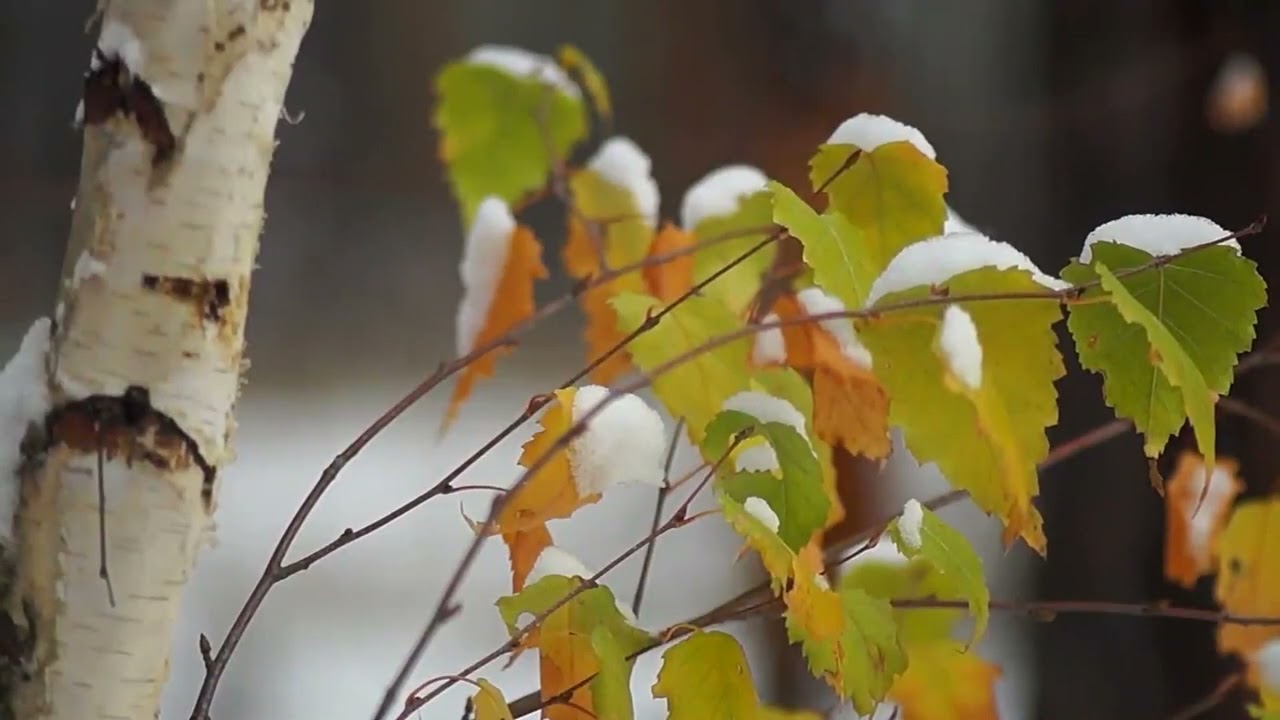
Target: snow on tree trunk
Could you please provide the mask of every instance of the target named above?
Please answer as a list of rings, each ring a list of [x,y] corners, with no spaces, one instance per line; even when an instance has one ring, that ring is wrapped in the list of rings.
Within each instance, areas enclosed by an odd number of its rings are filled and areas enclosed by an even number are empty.
[[[244,332],[250,284],[263,218],[264,191],[292,65],[312,14],[312,0],[103,0],[99,38],[76,117],[85,125],[81,174],[47,365],[52,407],[38,432],[0,439],[6,445],[22,444],[21,495],[13,537],[4,537],[0,583],[7,609],[0,617],[0,718],[152,719],[158,712],[181,594],[199,548],[210,533],[219,472],[232,457],[233,412],[244,366]],[[100,575],[98,464],[100,447],[104,456],[106,554],[115,606]],[[196,638],[177,638],[180,651],[197,653]]]

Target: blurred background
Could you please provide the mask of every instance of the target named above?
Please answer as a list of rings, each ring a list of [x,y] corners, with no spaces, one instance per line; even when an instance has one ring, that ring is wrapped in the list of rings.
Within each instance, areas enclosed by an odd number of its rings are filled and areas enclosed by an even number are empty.
[[[297,124],[282,123],[249,328],[252,367],[242,405],[238,460],[227,474],[220,506],[218,544],[202,554],[177,637],[163,718],[185,718],[200,678],[197,633],[220,639],[295,506],[333,455],[452,350],[461,231],[438,164],[430,119],[432,74],[479,43],[507,43],[549,53],[562,42],[575,43],[599,64],[612,85],[618,128],[652,155],[667,217],[675,215],[683,189],[713,167],[744,161],[799,187],[812,149],[844,118],[862,111],[882,112],[922,129],[951,173],[950,203],[965,219],[1055,272],[1078,252],[1086,232],[1106,220],[1134,212],[1189,212],[1237,229],[1277,208],[1280,197],[1280,122],[1266,107],[1280,73],[1280,5],[1254,0],[1075,0],[1068,2],[973,0],[656,0],[607,2],[462,0],[319,2],[287,100]],[[249,632],[222,685],[214,715],[224,718],[344,718],[367,715],[432,607],[469,534],[458,504],[480,516],[490,498],[463,494],[440,500],[277,588]],[[0,120],[0,352],[7,357],[32,319],[52,309],[80,151],[71,121],[92,39],[82,31],[94,2],[0,1],[0,93],[9,100]],[[1165,718],[1209,692],[1231,668],[1214,650],[1213,626],[1117,617],[1063,616],[1046,625],[1000,617],[980,652],[1005,666],[999,699],[1004,718]],[[1042,503],[1052,550],[1047,561],[1000,549],[995,524],[966,507],[947,512],[983,550],[997,597],[1212,603],[1208,585],[1178,593],[1161,580],[1162,504],[1149,485],[1138,441],[1128,436],[1060,466],[1044,477]],[[424,401],[348,467],[299,541],[309,549],[419,493],[520,412],[531,395],[553,388],[582,364],[578,319],[569,314],[543,326],[479,389],[444,442],[436,435],[444,394]],[[662,542],[641,622],[655,628],[707,609],[757,580],[753,565],[731,563],[738,544],[728,529],[704,522]],[[465,591],[463,617],[448,626],[415,678],[455,672],[505,639],[492,600],[509,588],[503,546],[489,543]],[[652,492],[631,488],[553,529],[559,543],[597,568],[648,530]],[[765,697],[826,707],[769,626],[732,627],[751,649],[754,674]],[[900,456],[876,489],[858,475],[854,524],[939,489],[937,477]],[[1280,458],[1263,430],[1226,418],[1219,451],[1239,457],[1252,493],[1280,476]],[[1060,385],[1064,414],[1051,439],[1069,438],[1107,419],[1096,380],[1075,369]],[[510,442],[479,463],[463,481],[504,484],[515,478],[519,442]],[[1280,378],[1273,370],[1239,383],[1237,393],[1259,407],[1280,412]],[[531,657],[489,676],[513,697],[535,687],[536,667]],[[1247,244],[1272,288],[1280,275],[1280,255],[1271,230]],[[660,717],[661,705],[645,700],[658,662],[653,653],[635,671],[640,718]],[[553,260],[563,238],[556,209],[531,214]],[[608,578],[620,597],[630,598],[640,564],[629,562]],[[463,696],[451,695],[422,717],[459,718]],[[1235,696],[1203,717],[1245,717]],[[568,287],[559,274],[539,290],[548,299]],[[1280,326],[1275,311],[1264,311],[1262,338]]]

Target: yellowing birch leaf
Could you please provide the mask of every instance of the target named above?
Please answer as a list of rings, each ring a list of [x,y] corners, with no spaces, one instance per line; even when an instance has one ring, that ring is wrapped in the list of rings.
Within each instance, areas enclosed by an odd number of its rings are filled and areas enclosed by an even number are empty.
[[[731,636],[723,632],[699,630],[664,652],[662,665],[652,689],[653,697],[667,700],[668,720],[749,720],[758,716],[759,702],[746,658],[738,642]]]
[[[881,384],[872,372],[854,363],[824,322],[814,322],[786,325],[782,327],[788,366],[813,372],[814,419],[815,431],[823,441],[832,445],[843,445],[849,452],[875,459],[887,457],[891,448],[888,431],[889,413],[889,398]],[[792,294],[778,297],[773,310],[780,321],[791,323],[810,314]],[[829,323],[849,322],[837,319]]]
[[[475,720],[514,720],[513,715],[501,691],[487,680],[481,679],[476,682],[479,687],[477,692],[472,699]]]
[[[700,442],[707,424],[721,408],[725,400],[748,385],[750,338],[744,336],[703,353],[657,377],[653,384],[654,391],[673,417],[684,418],[690,439],[696,444]],[[743,324],[722,304],[707,297],[691,297],[662,318],[654,327],[636,337],[629,345],[632,358],[642,371],[648,372],[691,350],[740,328]],[[627,294],[613,298],[611,305],[617,314],[623,330],[629,332],[641,326],[649,315],[659,309],[659,301],[645,295]]]
[[[606,121],[612,120],[612,107],[609,89],[605,77],[585,54],[575,46],[566,44],[559,47],[557,54],[559,64],[570,72],[575,72],[580,76],[582,85],[586,90],[598,115]]]
[[[810,178],[815,189],[834,175],[826,190],[831,208],[844,216],[861,233],[864,256],[860,259],[877,275],[904,246],[942,233],[947,212],[944,196],[948,188],[947,172],[944,168],[909,142],[896,141],[867,150],[848,144],[827,144],[820,147],[810,163]]]
[[[552,167],[545,136],[549,135],[556,157],[563,158],[586,135],[587,119],[579,91],[550,58],[513,47],[483,46],[448,64],[435,78],[436,105],[432,122],[441,134],[440,155],[446,169],[450,186],[461,207],[465,223],[469,225],[482,198],[493,194],[510,204],[545,186]]]
[[[995,684],[1002,674],[999,666],[990,663],[953,641],[944,641],[912,649],[906,672],[898,678],[888,696],[901,707],[902,720],[994,720],[998,718],[995,691]]]
[[[984,633],[988,623],[990,595],[984,575],[981,560],[968,540],[958,531],[945,523],[934,513],[914,499],[907,503],[902,514],[889,525],[888,532],[901,553],[908,558],[922,557],[932,563],[947,582],[965,597],[976,624],[970,644],[976,643]]]
[[[1049,447],[1044,429],[1058,421],[1055,381],[1065,373],[1052,325],[1062,316],[1057,302],[1021,300],[957,303],[971,316],[981,348],[981,385],[975,390],[956,382],[937,343],[944,309],[937,304],[883,314],[861,326],[860,337],[874,356],[876,375],[890,393],[890,420],[902,428],[907,446],[920,462],[934,461],[951,484],[969,491],[977,507],[1003,519],[1006,545],[1020,536],[1042,555],[1046,549],[1041,517],[1030,501],[1038,492],[1037,464],[1047,456]],[[1043,288],[1027,270],[986,267],[960,273],[945,281],[952,296],[997,292],[1043,292]],[[929,286],[922,286],[890,294],[876,303],[877,308],[931,296]]]
[[[552,539],[545,523],[537,523],[512,531],[502,532],[502,538],[508,549],[512,574],[512,592],[518,592],[523,589],[526,580],[542,551],[553,544]]]
[[[1276,561],[1276,548],[1280,548],[1280,498],[1271,497],[1257,500],[1246,500],[1237,505],[1219,539],[1215,596],[1224,611],[1238,615],[1275,617],[1280,615],[1280,562]],[[1280,636],[1280,628],[1273,626],[1224,624],[1218,628],[1218,648],[1221,653],[1235,653],[1248,664],[1247,680],[1252,687],[1259,688],[1261,676],[1255,656],[1265,643]]]
[[[584,280],[614,269],[630,266],[644,259],[649,252],[654,232],[647,214],[657,202],[656,189],[647,173],[647,160],[634,144],[624,138],[613,138],[605,143],[586,168],[574,172],[568,181],[575,212],[568,218],[568,239],[562,252],[565,269],[575,279]],[[644,293],[649,289],[638,269],[584,290],[579,300],[587,322],[585,334],[588,362],[594,362],[626,338],[610,302],[613,297],[625,293]],[[592,370],[591,379],[600,384],[610,384],[631,369],[626,350],[621,350]],[[617,177],[622,170],[630,172],[642,171],[640,176]]]
[[[1166,516],[1164,567],[1165,576],[1171,581],[1189,589],[1193,587],[1199,578],[1212,572],[1220,536],[1231,512],[1232,501],[1245,487],[1237,476],[1238,463],[1233,460],[1220,458],[1210,476],[1208,492],[1204,495],[1205,467],[1203,458],[1193,452],[1185,451],[1180,454],[1174,472],[1164,489]],[[1204,503],[1199,503],[1203,493]]]
[[[686,253],[662,262],[646,266],[643,272],[649,294],[655,297],[664,303],[670,303],[689,290],[694,285],[694,254]],[[671,223],[666,223],[654,237],[648,258],[660,258],[679,251],[686,251],[694,246],[696,241],[692,235]]]
[[[746,165],[728,165],[711,171],[692,185],[681,200],[681,226],[694,235],[699,248],[693,259],[695,284],[717,275],[702,291],[705,296],[722,302],[736,315],[743,315],[761,286],[761,278],[773,261],[777,244],[769,244],[747,255],[752,249],[766,238],[772,225],[767,178],[758,168]]]
[[[550,704],[543,713],[550,720],[582,720],[609,708],[610,714],[600,717],[618,717],[622,707],[630,708],[630,695],[622,689],[628,688],[632,663],[624,658],[653,643],[654,638],[629,623],[619,611],[615,598],[607,587],[601,585],[584,591],[555,610],[530,634],[527,645],[538,649],[542,699],[548,700],[594,675],[593,680],[573,692],[570,698],[572,705]],[[519,629],[522,614],[539,616],[576,589],[582,579],[553,575],[541,579],[518,594],[498,599],[497,606],[509,632],[514,635]]]
[[[820,215],[788,188],[773,181],[770,185],[773,198],[773,220],[784,227],[803,244],[803,258],[806,264],[813,269],[815,283],[829,294],[839,299],[847,308],[862,308],[871,285],[882,266],[877,267],[861,233],[845,216],[837,212],[830,212]]]
[[[475,223],[468,236],[461,266],[465,291],[458,310],[457,327],[458,352],[462,355],[499,339],[532,317],[535,311],[534,282],[549,277],[541,258],[542,247],[529,228],[517,225],[508,208],[502,201],[491,197],[480,205]],[[512,348],[498,347],[477,358],[462,370],[445,414],[443,427],[447,428],[454,420],[461,405],[470,394],[476,380],[494,375],[498,357],[510,352]]]

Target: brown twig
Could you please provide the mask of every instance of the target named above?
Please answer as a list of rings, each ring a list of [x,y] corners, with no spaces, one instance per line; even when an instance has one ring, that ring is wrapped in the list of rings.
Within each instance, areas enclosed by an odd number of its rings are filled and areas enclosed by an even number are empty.
[[[1226,396],[1218,398],[1217,407],[1227,413],[1236,415],[1252,421],[1276,436],[1280,437],[1280,420],[1265,412],[1245,402]]]
[[[684,426],[684,422],[682,418],[677,423],[672,436],[665,461],[663,482],[657,493],[651,525],[650,534],[654,535],[659,526],[666,499],[671,490],[670,475],[679,442]],[[647,544],[632,604],[632,612],[638,617],[645,592],[647,579],[650,571],[656,546],[656,535],[653,540]]]
[[[1224,678],[1204,697],[1190,704],[1171,715],[1168,720],[1193,720],[1210,711],[1222,703],[1241,682],[1243,678],[1242,673],[1232,673]]]

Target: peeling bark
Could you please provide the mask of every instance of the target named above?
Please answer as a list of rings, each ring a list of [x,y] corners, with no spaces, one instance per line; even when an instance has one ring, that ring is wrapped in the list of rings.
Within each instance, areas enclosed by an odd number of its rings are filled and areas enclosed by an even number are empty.
[[[7,612],[0,613],[0,719],[132,720],[156,717],[182,591],[199,548],[211,532],[219,472],[232,458],[233,413],[244,367],[244,332],[251,276],[263,220],[263,199],[278,122],[297,50],[311,18],[312,0],[108,0],[102,9],[102,34],[86,77],[83,103],[84,151],[49,368],[54,407],[25,462],[15,536],[0,546],[0,588]],[[117,604],[112,608],[99,572],[98,453],[104,459],[106,548]]]

